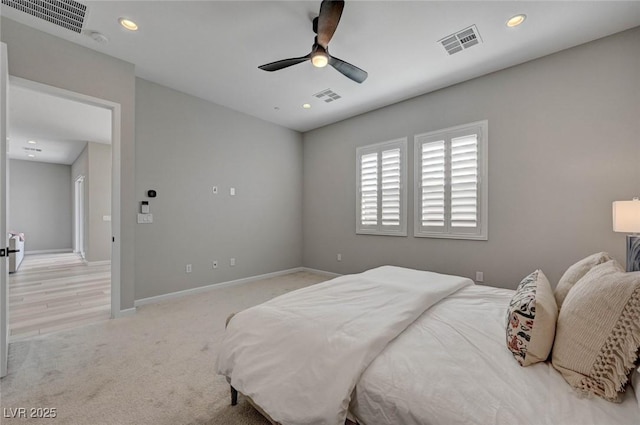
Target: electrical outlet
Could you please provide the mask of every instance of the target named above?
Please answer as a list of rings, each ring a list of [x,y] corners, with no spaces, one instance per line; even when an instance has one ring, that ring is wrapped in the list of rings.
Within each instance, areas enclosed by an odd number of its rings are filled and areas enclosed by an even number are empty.
[[[230,190],[230,196],[235,196],[236,194],[236,189],[233,187],[231,187]]]
[[[185,272],[187,273],[191,273],[192,271],[192,266],[191,264],[187,264],[185,268]]]
[[[476,276],[475,281],[480,283],[483,282],[483,272],[476,272]]]
[[[230,261],[230,266],[235,266],[236,264],[236,260],[235,258],[231,258]]]
[[[341,262],[342,260],[342,255],[339,253],[338,252],[336,259],[337,257],[337,261]]]
[[[212,192],[213,194],[217,194],[218,192],[218,188],[217,186],[213,186],[212,188]]]
[[[214,260],[213,262],[212,260],[212,268],[215,269],[218,267],[218,262]]]

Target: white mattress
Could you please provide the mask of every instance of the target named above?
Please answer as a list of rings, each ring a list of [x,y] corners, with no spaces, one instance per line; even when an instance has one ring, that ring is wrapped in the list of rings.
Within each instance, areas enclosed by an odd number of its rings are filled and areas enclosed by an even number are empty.
[[[640,425],[640,410],[632,389],[628,390],[621,404],[616,404],[597,398],[590,399],[580,398],[548,362],[522,368],[505,346],[505,312],[513,291],[474,285],[463,289],[436,304],[386,347],[365,371],[355,389],[350,408],[361,423],[368,425],[413,425],[496,424],[603,425],[607,424]]]

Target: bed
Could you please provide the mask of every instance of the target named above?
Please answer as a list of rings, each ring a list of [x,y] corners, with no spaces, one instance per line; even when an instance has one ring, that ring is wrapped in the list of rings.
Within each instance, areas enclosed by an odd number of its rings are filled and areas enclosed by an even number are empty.
[[[505,312],[515,291],[476,285],[466,278],[386,266],[357,275],[345,276],[288,294],[239,313],[229,322],[218,361],[218,372],[228,377],[233,390],[245,395],[273,423],[342,425],[346,418],[363,425],[488,424],[602,424],[639,425],[640,409],[634,389],[629,387],[618,403],[579,396],[547,361],[522,368],[505,347]],[[404,285],[420,287],[416,293],[406,289]],[[396,316],[386,310],[400,310]]]

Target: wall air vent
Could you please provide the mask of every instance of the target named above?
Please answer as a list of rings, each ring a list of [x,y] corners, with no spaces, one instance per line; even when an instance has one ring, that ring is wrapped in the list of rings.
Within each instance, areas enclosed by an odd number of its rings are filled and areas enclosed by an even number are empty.
[[[327,103],[337,100],[341,98],[341,96],[334,92],[330,89],[326,89],[313,95],[314,96],[319,99],[323,100]]]
[[[2,0],[2,4],[13,8],[77,33],[81,33],[87,10],[87,6],[73,0]]]
[[[482,40],[476,26],[474,25],[450,35],[437,42],[441,43],[447,52],[452,55],[461,51],[469,48],[482,42]]]

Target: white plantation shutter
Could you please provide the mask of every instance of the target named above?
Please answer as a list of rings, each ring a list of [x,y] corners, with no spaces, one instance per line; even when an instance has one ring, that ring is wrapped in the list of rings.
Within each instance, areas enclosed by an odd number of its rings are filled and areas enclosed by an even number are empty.
[[[406,138],[358,148],[356,153],[357,161],[357,187],[358,191],[356,232],[367,234],[396,235],[406,236]]]
[[[487,197],[488,191],[486,179],[488,121],[483,121],[415,136],[415,168],[416,176],[414,236],[487,240]]]
[[[421,151],[421,164],[420,168],[421,174],[421,219],[423,227],[444,227],[445,223],[445,142],[442,140],[429,143],[423,143]]]
[[[394,149],[386,150],[381,152],[382,162],[382,176],[381,180],[382,188],[382,200],[381,204],[382,226],[400,226],[400,212],[401,171],[401,153],[399,148]]]
[[[466,136],[451,139],[451,227],[457,227],[476,228],[478,225],[478,215],[477,211],[478,203],[478,157],[477,134],[471,134]]]
[[[376,226],[378,222],[378,156],[376,152],[371,154],[363,155],[361,159],[361,220],[363,225],[368,226]]]

